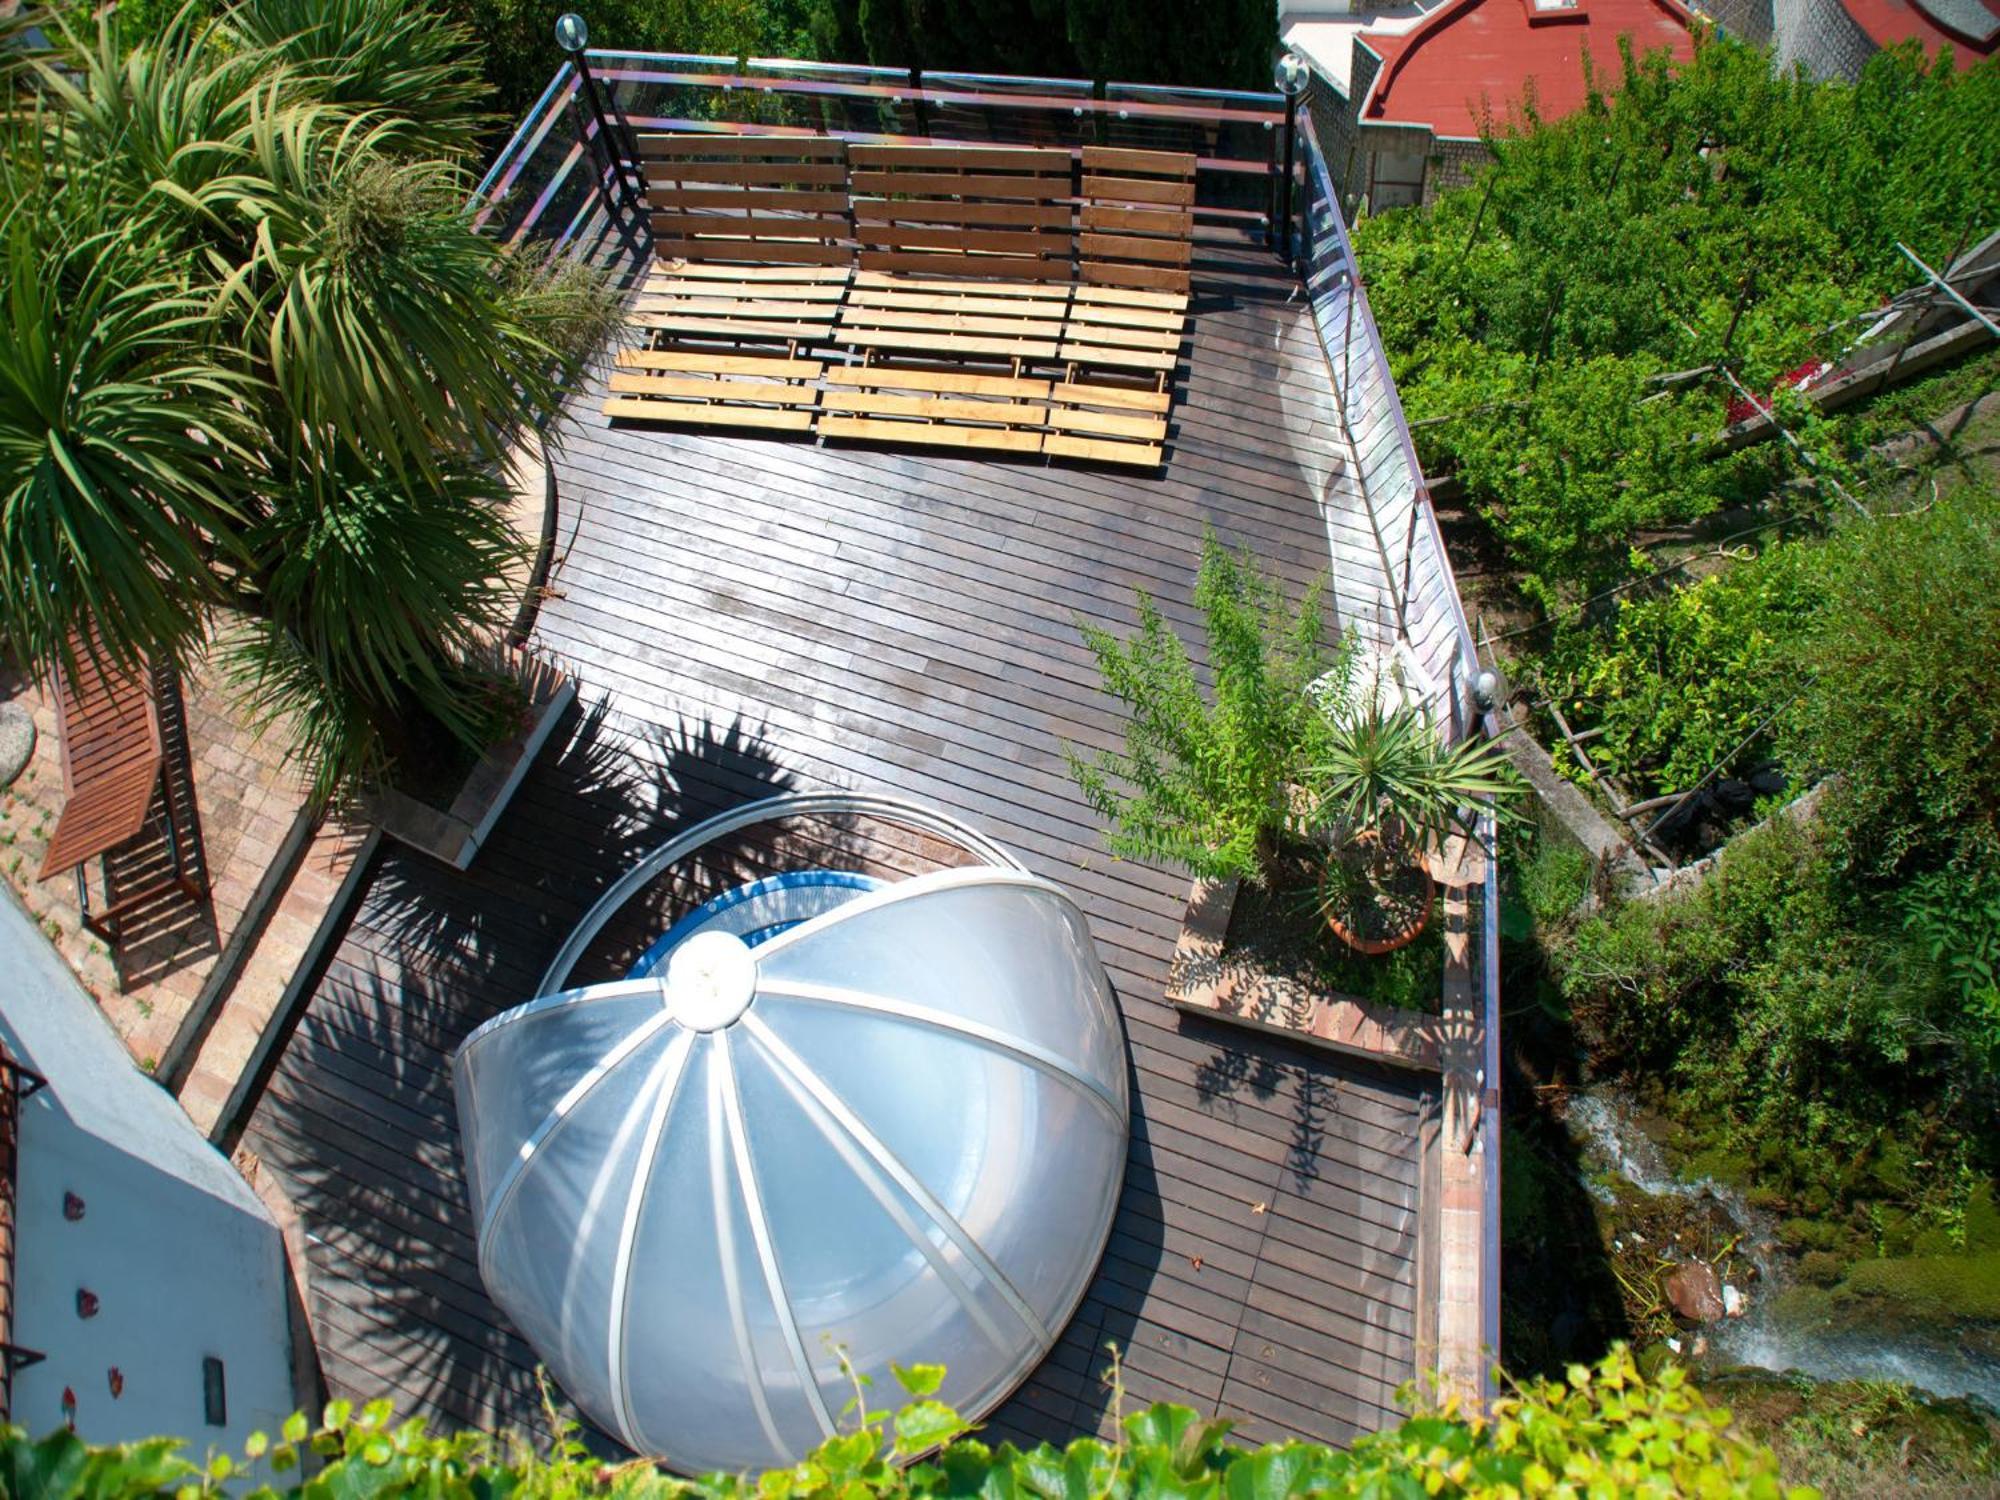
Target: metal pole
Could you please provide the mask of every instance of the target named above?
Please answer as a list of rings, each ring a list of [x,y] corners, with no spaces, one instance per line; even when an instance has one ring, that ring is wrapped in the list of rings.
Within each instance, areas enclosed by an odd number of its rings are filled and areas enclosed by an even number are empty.
[[[584,95],[598,134],[626,205],[636,219],[644,223],[645,215],[626,175],[623,142],[612,128],[595,80],[583,51],[577,51],[575,57]]]
[[[615,159],[609,159],[601,131],[592,132],[590,120],[579,95],[571,95],[565,104],[573,118],[579,145],[586,153],[588,170],[608,218],[617,221],[621,206],[606,181],[606,174],[618,175]]]
[[[1283,151],[1283,178],[1281,186],[1281,220],[1283,224],[1283,255],[1288,265],[1295,263],[1295,251],[1293,225],[1293,204],[1297,113],[1300,95],[1288,93],[1286,97],[1286,112]]]

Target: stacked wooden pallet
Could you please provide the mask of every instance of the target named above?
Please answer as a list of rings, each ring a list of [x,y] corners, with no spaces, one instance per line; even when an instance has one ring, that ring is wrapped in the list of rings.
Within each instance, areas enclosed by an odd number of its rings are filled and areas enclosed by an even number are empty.
[[[809,432],[818,402],[819,360],[799,357],[802,347],[823,345],[837,317],[851,269],[844,142],[818,137],[650,134],[639,137],[656,257],[637,300],[631,324],[646,335],[646,347],[621,351],[605,415],[622,419]]]
[[[1068,151],[950,146],[852,146],[822,137],[642,136],[659,262],[643,287],[633,319],[649,346],[621,353],[606,414],[627,419],[818,432],[822,437],[1030,453],[1151,467],[1163,459],[1172,376],[1187,322],[1195,159],[1171,153],[1083,149],[1080,193]]]

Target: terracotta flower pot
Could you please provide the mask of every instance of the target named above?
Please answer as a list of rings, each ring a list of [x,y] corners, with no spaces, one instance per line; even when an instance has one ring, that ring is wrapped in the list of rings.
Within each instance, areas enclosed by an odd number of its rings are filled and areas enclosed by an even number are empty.
[[[1350,846],[1360,848],[1370,868],[1360,877],[1372,882],[1386,866],[1409,884],[1409,914],[1391,932],[1372,934],[1361,932],[1349,921],[1339,902],[1327,902],[1321,911],[1329,927],[1342,942],[1356,951],[1371,956],[1386,955],[1410,944],[1424,931],[1434,908],[1435,888],[1425,863],[1413,854],[1401,858],[1397,850],[1384,846],[1376,830],[1363,830],[1350,836]],[[1342,859],[1342,852],[1336,851],[1331,858]]]

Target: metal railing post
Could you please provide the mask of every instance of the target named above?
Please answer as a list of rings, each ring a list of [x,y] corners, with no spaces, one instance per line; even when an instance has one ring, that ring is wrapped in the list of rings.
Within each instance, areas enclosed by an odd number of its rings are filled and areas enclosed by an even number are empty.
[[[1281,252],[1288,265],[1296,262],[1293,211],[1297,114],[1298,100],[1288,96],[1284,129],[1283,156],[1283,178],[1280,189],[1280,221],[1283,225]]]
[[[626,173],[626,146],[613,126],[585,53],[579,50],[575,55],[582,90],[599,139],[602,143],[612,173],[627,207],[636,218],[643,222],[645,215]]]
[[[1294,231],[1294,194],[1295,190],[1297,121],[1301,101],[1310,83],[1310,69],[1299,54],[1288,50],[1280,59],[1275,70],[1274,80],[1285,102],[1283,134],[1283,175],[1279,193],[1279,222],[1284,226],[1277,247],[1287,264],[1295,266],[1297,237]]]

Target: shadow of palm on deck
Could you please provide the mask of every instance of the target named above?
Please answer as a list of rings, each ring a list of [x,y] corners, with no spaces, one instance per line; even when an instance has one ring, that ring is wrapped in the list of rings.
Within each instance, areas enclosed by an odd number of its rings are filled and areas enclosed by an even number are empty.
[[[716,810],[784,791],[792,782],[751,725],[685,721],[669,729],[613,721],[601,704],[577,715],[533,770],[471,870],[459,872],[396,846],[378,856],[346,935],[321,976],[251,1121],[249,1144],[279,1174],[309,1236],[314,1330],[333,1394],[392,1397],[400,1411],[421,1410],[451,1422],[547,1434],[548,1424],[535,1374],[537,1359],[488,1298],[479,1271],[450,1078],[450,1059],[465,1035],[484,1020],[534,996],[545,965],[598,895],[650,851]],[[586,1432],[593,1445],[616,1451],[608,1439]]]

